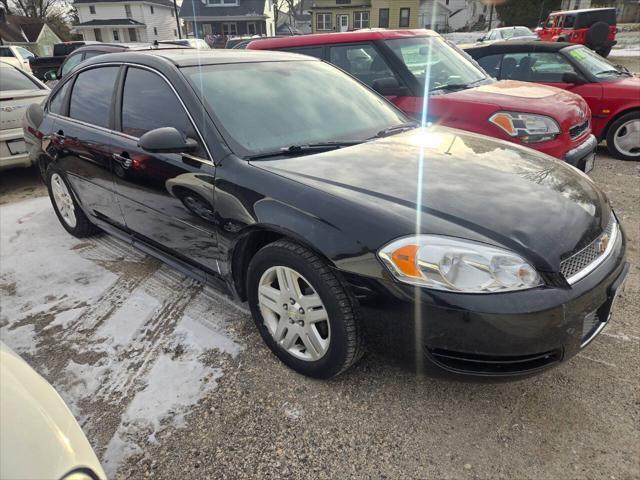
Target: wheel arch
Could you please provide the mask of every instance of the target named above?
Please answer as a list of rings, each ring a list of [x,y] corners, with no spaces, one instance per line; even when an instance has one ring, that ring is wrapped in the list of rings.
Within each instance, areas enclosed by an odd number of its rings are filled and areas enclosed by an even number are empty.
[[[613,123],[622,116],[631,113],[636,112],[640,113],[640,105],[634,105],[634,106],[621,110],[617,112],[609,119],[600,136],[600,141],[606,140],[610,128]]]

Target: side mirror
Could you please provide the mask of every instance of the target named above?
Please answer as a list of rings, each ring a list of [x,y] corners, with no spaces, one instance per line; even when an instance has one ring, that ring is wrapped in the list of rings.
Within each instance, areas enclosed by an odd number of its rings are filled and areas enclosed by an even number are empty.
[[[54,81],[58,79],[57,73],[56,70],[49,70],[51,71],[47,71],[44,75],[44,79],[47,81]]]
[[[140,137],[138,144],[139,147],[148,152],[155,153],[185,153],[194,151],[198,146],[196,141],[185,136],[176,129],[172,127],[162,127],[147,132]]]
[[[386,77],[384,78],[376,79],[372,84],[373,89],[379,93],[384,96],[400,96],[405,95],[407,90],[406,87],[402,87],[396,79],[392,77]]]
[[[562,83],[581,85],[585,83],[585,81],[577,74],[573,72],[567,72],[562,75]]]

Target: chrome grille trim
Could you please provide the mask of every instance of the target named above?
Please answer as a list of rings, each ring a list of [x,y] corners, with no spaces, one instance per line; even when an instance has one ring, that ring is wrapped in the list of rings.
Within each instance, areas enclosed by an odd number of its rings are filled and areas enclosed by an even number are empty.
[[[575,283],[583,278],[591,272],[607,258],[613,249],[616,243],[619,229],[615,216],[612,211],[609,223],[603,232],[593,241],[581,250],[570,257],[562,261],[560,265],[560,272],[565,278],[570,285]],[[604,252],[599,252],[599,245],[604,235],[609,235],[609,242]]]
[[[579,124],[575,125],[569,129],[569,133],[571,138],[573,139],[577,139],[587,131],[589,127],[589,120],[587,120],[581,124]]]

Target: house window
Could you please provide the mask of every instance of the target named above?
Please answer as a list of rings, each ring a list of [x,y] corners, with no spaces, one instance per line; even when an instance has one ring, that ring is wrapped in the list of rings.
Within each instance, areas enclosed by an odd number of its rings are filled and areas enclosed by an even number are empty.
[[[174,31],[174,37],[175,37],[179,36],[177,34],[177,30],[176,29],[172,30]]]
[[[94,29],[94,32],[95,40],[98,41],[102,42],[102,34],[100,29]]]
[[[154,35],[156,35],[157,37],[158,33],[157,27],[153,27]]]
[[[90,14],[96,14],[96,10],[94,5],[90,5],[89,8]]]
[[[137,42],[137,34],[135,29],[134,28],[130,28],[129,30],[128,28],[129,36],[129,40],[132,42]]]
[[[336,4],[351,4],[351,0],[336,0]]]
[[[389,9],[387,8],[383,8],[379,9],[379,27],[382,28],[388,28],[389,26]]]
[[[400,14],[399,27],[409,27],[410,23],[410,9],[408,8],[401,8],[400,10]]]
[[[113,36],[113,40],[117,42],[119,41],[119,34],[118,30],[113,30],[112,32]]]
[[[316,16],[316,29],[319,31],[331,30],[332,26],[332,13],[317,13]]]
[[[247,34],[250,35],[255,35],[256,33],[256,26],[255,22],[251,22],[247,23]]]
[[[237,0],[207,0],[207,5],[212,6],[237,6],[239,5],[239,1]]]
[[[132,14],[130,4],[129,6],[128,4],[124,6],[125,10],[126,19],[127,18],[132,18]]]
[[[226,36],[233,36],[237,35],[237,26],[235,22],[225,22],[222,24],[223,30],[223,35]]]
[[[369,27],[369,12],[367,11],[363,11],[361,12],[354,12],[354,29],[370,28]]]
[[[208,35],[212,34],[212,25],[210,24],[203,24],[202,26],[204,35]]]
[[[175,14],[174,9],[171,9],[170,11],[171,17],[175,17]]]
[[[150,6],[150,13],[153,14],[154,14],[154,8],[151,4]]]

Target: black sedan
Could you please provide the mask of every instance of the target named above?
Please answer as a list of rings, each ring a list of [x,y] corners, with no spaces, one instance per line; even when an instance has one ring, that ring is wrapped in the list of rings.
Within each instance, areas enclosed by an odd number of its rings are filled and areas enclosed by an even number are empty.
[[[44,108],[32,106],[24,123],[35,156],[44,174],[56,215],[68,232],[81,238],[105,230],[205,282],[214,283],[249,305],[258,329],[266,344],[285,364],[306,375],[327,378],[343,372],[363,355],[365,333],[381,323],[393,332],[411,324],[406,350],[418,346],[419,360],[429,371],[476,377],[519,377],[541,371],[575,355],[605,327],[619,286],[627,271],[624,234],[604,194],[584,173],[535,151],[475,134],[439,127],[419,128],[383,98],[330,65],[305,56],[273,52],[168,50],[104,55],[87,61],[58,84]]]

